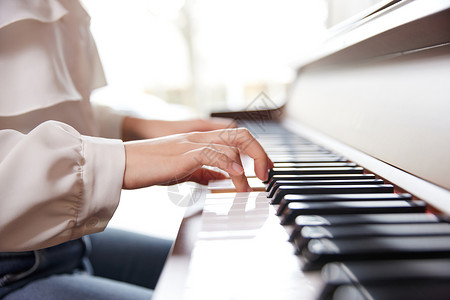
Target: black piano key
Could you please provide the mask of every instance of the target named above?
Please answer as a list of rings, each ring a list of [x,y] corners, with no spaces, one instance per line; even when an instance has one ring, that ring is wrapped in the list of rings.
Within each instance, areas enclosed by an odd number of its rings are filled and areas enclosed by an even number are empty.
[[[353,194],[372,193],[393,193],[394,189],[393,185],[389,184],[382,184],[378,185],[327,185],[319,186],[321,185],[313,186],[280,186],[274,195],[271,200],[271,204],[279,204],[285,195],[292,194],[306,195],[309,194],[348,194],[355,193]]]
[[[275,148],[268,148],[263,146],[264,150],[268,154],[269,158],[279,159],[284,157],[299,158],[336,158],[341,156],[326,150],[300,150],[293,148],[289,149]]]
[[[346,162],[309,162],[305,163],[287,162],[283,162],[281,163],[274,163],[274,167],[277,168],[298,168],[325,167],[356,167],[357,165],[356,163]]]
[[[319,145],[303,139],[299,139],[294,136],[287,136],[279,138],[273,137],[268,138],[266,137],[261,136],[258,140],[269,148],[278,148],[276,147],[282,148],[291,147],[298,148],[301,150],[321,150],[325,149],[325,148]]]
[[[290,236],[289,241],[293,241],[305,226],[338,226],[368,224],[408,224],[427,223],[448,222],[447,217],[424,213],[390,213],[386,214],[361,214],[339,215],[302,215],[295,218],[295,226]]]
[[[336,262],[327,264],[323,267],[321,272],[325,285],[320,293],[319,300],[325,300],[332,299],[334,293],[337,288],[342,285],[355,284],[375,284],[388,285],[392,283],[397,284],[404,282],[412,284],[419,283],[423,281],[445,282],[450,283],[450,259],[419,259],[415,260],[393,260],[346,262],[347,263]]]
[[[331,194],[309,195],[298,195],[290,194],[283,197],[279,204],[277,215],[281,215],[286,208],[289,203],[298,202],[319,202],[342,201],[368,201],[391,200],[411,200],[412,196],[406,193],[398,194],[393,193],[389,192],[390,193],[372,193],[350,194]]]
[[[390,200],[388,201],[346,201],[324,202],[301,202],[289,203],[288,207],[284,211],[281,222],[282,225],[288,225],[293,223],[297,216],[304,215],[309,215],[352,214],[377,213],[394,213],[425,212],[426,207],[425,202],[421,201]]]
[[[317,167],[315,168],[274,168],[269,171],[269,181],[272,176],[277,175],[306,175],[329,174],[362,174],[365,170],[361,167]]]
[[[305,139],[299,138],[298,136],[294,135],[286,135],[282,136],[274,135],[264,135],[262,134],[257,138],[261,145],[269,146],[271,145],[275,146],[286,145],[300,145],[298,146],[306,145],[310,145],[315,147],[319,146]]]
[[[373,174],[317,174],[315,175],[274,175],[271,179],[267,186],[266,190],[269,191],[275,183],[279,180],[353,180],[370,179],[374,179],[377,177]]]
[[[336,157],[336,155],[332,153],[325,151],[300,151],[295,149],[287,150],[282,150],[280,149],[278,150],[274,148],[272,150],[270,149],[264,148],[269,157],[290,156],[292,156],[300,158],[319,158],[332,157]]]
[[[392,282],[388,284],[379,284],[353,285],[342,285],[337,288],[331,299],[336,300],[397,300],[401,299],[416,300],[432,299],[433,300],[448,300],[450,293],[450,283],[448,280],[442,281],[436,281],[426,280],[424,281],[417,281],[409,283],[405,282]]]
[[[363,214],[341,215],[315,215],[301,216],[297,217],[295,221],[297,226],[301,227],[306,226],[337,226],[348,225],[371,224],[398,224],[421,223],[426,223],[447,222],[447,217],[426,213],[404,213],[398,214],[390,213],[388,214]],[[395,195],[411,195],[407,194],[392,194]]]
[[[319,239],[311,240],[302,252],[305,261],[304,270],[316,270],[322,268],[326,263],[340,261],[382,260],[393,259],[413,259],[436,258],[450,258],[450,236],[431,236],[409,237],[396,237],[369,237],[350,239]]]
[[[257,138],[261,145],[265,148],[271,148],[292,147],[297,148],[300,150],[311,150],[322,149],[322,147],[307,141],[302,141],[296,140],[294,141],[295,138],[280,139],[270,140],[264,138],[258,137],[260,138]]]
[[[347,159],[340,156],[331,155],[323,156],[301,156],[281,155],[269,155],[270,159],[275,163],[297,163],[318,162],[344,162],[348,161]]]
[[[286,144],[282,145],[268,145],[264,147],[265,151],[269,153],[272,152],[280,152],[284,153],[288,152],[292,152],[307,153],[327,154],[331,152],[319,146],[315,145],[293,145]]]
[[[363,179],[359,180],[280,180],[276,182],[272,187],[272,189],[268,191],[268,198],[272,198],[279,188],[281,186],[305,186],[309,185],[313,186],[318,185],[357,185],[378,184],[376,185],[384,184],[384,181],[380,179]]]
[[[382,236],[436,236],[445,235],[450,236],[450,223],[419,223],[417,224],[361,224],[357,226],[352,225],[336,226],[329,226],[325,227],[319,226],[307,226],[303,228],[298,236],[293,241],[298,251],[301,251],[306,246],[308,242],[314,239],[328,238],[329,239],[350,238],[354,238]]]
[[[343,157],[337,154],[330,152],[323,153],[321,152],[311,152],[307,153],[303,151],[291,151],[288,153],[281,153],[275,152],[269,155],[270,158],[278,159],[283,158],[299,158],[297,159],[306,158],[343,158]]]
[[[290,151],[290,153],[281,153],[275,152],[269,155],[270,158],[278,159],[283,158],[295,158],[299,159],[306,158],[343,158],[343,157],[337,154],[331,152],[323,153],[312,152],[306,153],[303,151]]]
[[[260,133],[258,137],[258,140],[265,144],[279,145],[282,144],[300,144],[311,143],[311,142],[298,136],[294,134],[279,133],[275,134]]]

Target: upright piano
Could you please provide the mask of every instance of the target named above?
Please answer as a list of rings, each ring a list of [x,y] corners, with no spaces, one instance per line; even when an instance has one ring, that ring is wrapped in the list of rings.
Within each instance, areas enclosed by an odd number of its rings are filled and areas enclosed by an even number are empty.
[[[330,30],[330,36],[313,56],[299,62],[297,76],[291,87],[284,107],[217,115],[236,118],[241,125],[247,127],[265,148],[275,164],[266,183],[255,178],[249,160],[243,156],[247,176],[254,191],[250,193],[235,193],[229,180],[211,182],[200,202],[202,208],[198,213],[185,217],[171,254],[155,291],[154,299],[343,299],[450,299],[450,128],[450,0],[403,0],[386,2]]]

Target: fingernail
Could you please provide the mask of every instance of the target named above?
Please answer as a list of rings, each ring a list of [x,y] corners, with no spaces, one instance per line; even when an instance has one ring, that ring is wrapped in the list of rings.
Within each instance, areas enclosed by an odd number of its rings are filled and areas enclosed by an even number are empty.
[[[233,162],[231,167],[234,172],[236,172],[236,175],[239,175],[243,173],[244,171],[243,167],[238,164],[234,162]]]

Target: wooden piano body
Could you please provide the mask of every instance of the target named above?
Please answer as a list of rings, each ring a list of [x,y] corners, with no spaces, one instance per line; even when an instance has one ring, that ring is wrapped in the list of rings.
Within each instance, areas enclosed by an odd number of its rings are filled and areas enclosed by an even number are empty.
[[[403,190],[428,203],[430,209],[450,216],[450,1],[429,0],[384,1],[382,9],[366,14],[332,30],[330,37],[315,56],[301,62],[280,122],[287,129],[347,158],[396,186],[397,190]],[[155,299],[316,299],[323,283],[319,272],[302,272],[302,257],[295,255],[293,247],[288,241],[289,229],[279,224],[280,219],[275,215],[276,207],[269,204],[265,192],[241,193],[216,193],[211,188],[206,197],[203,212],[185,219],[154,295]]]

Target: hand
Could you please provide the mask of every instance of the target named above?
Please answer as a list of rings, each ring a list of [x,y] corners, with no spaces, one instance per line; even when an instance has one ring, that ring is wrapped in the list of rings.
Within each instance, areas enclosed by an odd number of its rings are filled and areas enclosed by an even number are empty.
[[[173,135],[168,137],[124,143],[126,154],[126,165],[123,183],[123,188],[130,189],[156,185],[168,185],[191,180],[200,183],[205,183],[210,179],[219,179],[224,178],[223,174],[201,167],[206,166],[218,167],[229,174],[238,192],[247,192],[251,191],[244,173],[240,157],[241,152],[245,153],[255,160],[255,174],[262,180],[267,180],[268,171],[273,165],[262,147],[246,129],[238,129],[231,129]]]
[[[230,119],[219,118],[205,119],[199,119],[179,121],[150,120],[131,117],[125,117],[123,121],[122,130],[123,139],[127,141],[161,137],[175,134],[192,132],[195,131],[209,131],[237,127],[234,121]]]

